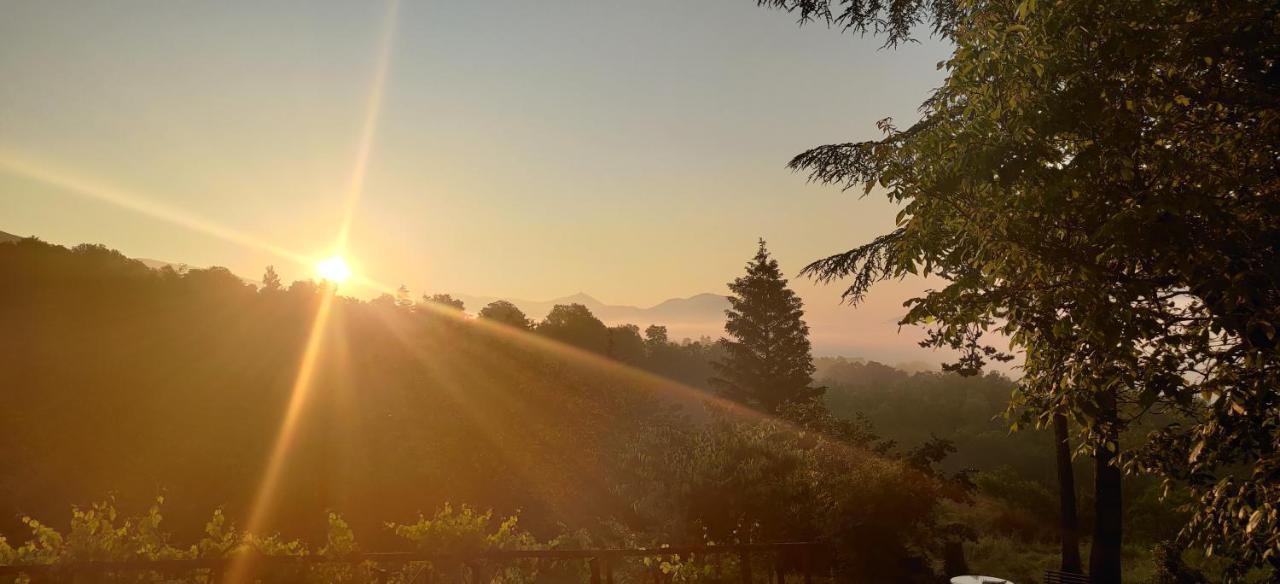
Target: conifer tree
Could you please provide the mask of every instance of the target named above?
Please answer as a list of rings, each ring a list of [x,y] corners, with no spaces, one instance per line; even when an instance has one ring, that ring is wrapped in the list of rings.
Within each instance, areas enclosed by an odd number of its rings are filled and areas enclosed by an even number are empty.
[[[807,326],[803,319],[803,302],[787,286],[776,261],[771,258],[762,238],[756,256],[746,265],[746,274],[729,283],[731,308],[726,310],[727,320],[725,327],[728,337],[720,340],[726,356],[714,364],[719,376],[710,381],[725,397],[775,414],[785,406],[809,403],[822,394],[822,388],[812,387],[813,364]]]
[[[278,291],[282,289],[282,281],[272,265],[268,265],[265,270],[262,280],[262,289],[269,291]]]

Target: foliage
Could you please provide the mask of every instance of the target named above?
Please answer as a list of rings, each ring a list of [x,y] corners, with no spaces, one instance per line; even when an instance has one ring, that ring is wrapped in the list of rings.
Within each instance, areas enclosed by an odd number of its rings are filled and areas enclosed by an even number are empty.
[[[265,268],[261,283],[261,289],[268,291],[279,291],[283,288],[281,279],[275,270],[273,266],[269,265]]]
[[[658,450],[640,447],[629,459],[635,476],[622,484],[637,501],[635,523],[666,535],[668,543],[708,541],[739,543],[766,541],[826,541],[835,545],[835,569],[843,573],[888,578],[906,578],[923,574],[908,566],[920,566],[937,545],[940,530],[934,519],[938,502],[949,495],[947,482],[896,457],[885,456],[862,447],[808,432],[796,432],[782,421],[739,422],[723,419],[691,433],[671,428],[660,441],[670,446]],[[716,570],[711,564],[700,564],[680,570]]]
[[[945,37],[951,35],[963,15],[965,3],[954,0],[758,0],[759,5],[782,9],[798,15],[800,22],[818,21],[833,26],[863,34],[869,32],[887,37],[886,46],[895,46],[901,43],[911,41],[918,25],[928,23],[934,33]]]
[[[608,352],[609,334],[607,327],[582,304],[571,304],[554,306],[543,321],[537,325],[536,330],[540,335],[586,350],[602,354]]]
[[[1242,1],[1209,4],[1188,0],[1097,3],[1010,1],[964,2],[946,33],[956,50],[942,66],[948,77],[922,107],[922,120],[902,130],[886,119],[881,140],[825,146],[803,153],[790,163],[818,182],[875,190],[902,206],[897,229],[858,248],[815,262],[805,271],[821,280],[852,279],[846,297],[857,301],[874,282],[907,274],[939,275],[947,284],[912,301],[903,323],[929,326],[928,344],[962,350],[955,370],[974,373],[988,360],[1005,356],[984,341],[984,332],[999,331],[1026,355],[1017,397],[1041,423],[1057,412],[1067,412],[1085,428],[1087,441],[1106,462],[1126,427],[1152,412],[1177,411],[1191,421],[1157,431],[1147,448],[1128,456],[1131,468],[1189,484],[1198,500],[1183,536],[1248,567],[1280,558],[1280,491],[1274,488],[1280,468],[1280,350],[1273,324],[1280,321],[1280,198],[1277,194],[1280,134],[1277,7],[1274,3]],[[918,16],[938,11],[933,4],[893,3]],[[873,17],[853,11],[853,22]]]
[[[158,486],[186,503],[166,514],[177,535],[200,539],[210,507],[222,509],[215,522],[244,523],[261,479],[261,470],[279,433],[317,308],[333,290],[302,281],[281,290],[257,289],[224,270],[154,270],[98,245],[69,249],[30,239],[0,245],[0,318],[7,331],[0,339],[0,381],[6,405],[0,409],[0,443],[13,445],[0,451],[0,531],[24,529],[20,517],[54,515],[70,501],[88,501],[104,492],[117,492],[126,506],[142,506]],[[280,505],[264,528],[317,540],[326,532],[326,510],[341,511],[354,530],[374,533],[374,546],[389,545],[395,538],[378,528],[383,521],[454,500],[480,501],[499,510],[523,509],[526,525],[546,532],[621,513],[629,505],[608,493],[616,455],[655,418],[675,415],[655,391],[658,381],[642,382],[622,369],[607,369],[472,323],[462,313],[336,297],[301,424],[293,428],[291,452],[281,470]],[[646,345],[639,367],[678,379],[707,378],[709,350],[699,343],[665,341]],[[226,553],[233,544],[223,540],[204,554]]]
[[[1021,455],[995,416],[1007,403],[1008,379],[905,373],[880,365],[822,360],[826,398],[787,405],[776,420],[754,422],[673,403],[667,398],[698,396],[697,390],[671,383],[647,385],[631,366],[698,387],[723,349],[709,341],[672,341],[661,326],[649,326],[637,346],[638,327],[612,327],[613,345],[602,354],[630,360],[630,368],[520,343],[520,334],[499,334],[458,314],[408,304],[332,299],[332,331],[279,485],[278,517],[252,538],[237,529],[259,484],[258,469],[279,429],[316,308],[331,290],[302,282],[282,290],[254,289],[223,270],[154,271],[98,246],[67,249],[26,239],[0,250],[0,315],[14,334],[0,338],[0,387],[21,387],[0,412],[0,439],[17,447],[0,449],[1,530],[33,530],[32,542],[0,544],[4,561],[57,563],[67,546],[68,525],[2,524],[17,508],[42,517],[70,502],[115,489],[121,508],[147,509],[151,502],[130,497],[162,486],[187,504],[166,510],[165,525],[191,546],[178,548],[159,526],[159,511],[127,519],[92,507],[90,550],[141,550],[144,556],[220,558],[255,549],[263,553],[343,555],[357,548],[392,549],[409,541],[384,528],[384,521],[459,500],[475,501],[497,512],[455,507],[402,526],[446,541],[568,548],[808,539],[838,542],[840,570],[868,569],[893,580],[920,570],[952,528],[942,503],[966,493],[956,475],[968,465],[990,470]],[[620,575],[649,578],[664,565],[673,577],[732,575],[734,558],[671,557],[615,567]],[[581,562],[539,564],[538,579],[581,582],[587,574]],[[364,568],[334,565],[309,571],[309,578],[348,582]],[[1143,508],[1148,513],[1159,504],[1143,494]],[[519,527],[501,520],[520,511]]]
[[[242,541],[241,535],[237,532],[233,525],[229,524],[221,509],[216,509],[210,519],[205,523],[202,538],[191,546],[189,553],[190,557],[211,559],[226,557],[240,548]]]
[[[719,341],[725,352],[724,359],[715,363],[718,376],[711,382],[726,397],[771,413],[776,413],[786,405],[808,402],[821,395],[822,389],[812,387],[813,366],[807,325],[803,321],[802,301],[787,286],[776,261],[770,257],[762,239],[756,254],[746,267],[746,273],[729,284],[732,293],[725,327],[728,337]]]
[[[490,550],[536,549],[541,546],[532,535],[518,527],[518,515],[513,515],[495,524],[492,509],[481,513],[466,505],[456,508],[447,503],[430,518],[420,515],[415,523],[407,524],[387,523],[388,527],[398,536],[410,542],[419,550],[452,555],[468,555]],[[537,562],[525,561],[498,570],[487,578],[493,582],[532,582],[536,580],[540,567]],[[461,566],[457,564],[431,566],[433,570],[442,571],[458,570]]]
[[[328,526],[325,545],[318,551],[322,556],[341,557],[359,552],[359,547],[356,542],[354,533],[347,522],[338,513],[330,512],[328,516]]]
[[[145,513],[130,517],[121,517],[114,500],[96,502],[85,508],[73,507],[68,530],[64,533],[34,518],[24,517],[23,522],[30,531],[30,538],[15,549],[0,536],[0,565],[43,565],[66,566],[73,563],[94,562],[145,561],[226,557],[249,550],[268,556],[289,555],[294,556],[307,555],[308,551],[305,545],[296,540],[286,542],[277,534],[262,537],[239,532],[227,524],[221,512],[216,510],[206,526],[204,537],[186,549],[173,546],[171,534],[162,527],[164,497],[158,497]],[[130,575],[141,581],[153,581],[148,574],[135,572]],[[334,525],[345,525],[337,515],[330,517]],[[348,531],[347,538],[353,546],[355,541]],[[26,581],[24,576],[17,581]]]
[[[33,518],[25,520],[32,534],[29,540],[15,549],[0,537],[0,565],[45,564],[64,566],[72,562],[209,558],[229,557],[233,553],[251,553],[263,556],[304,556],[317,554],[338,560],[360,551],[354,532],[340,514],[329,512],[325,543],[315,552],[301,540],[286,540],[277,534],[263,536],[239,532],[227,525],[220,511],[216,511],[206,527],[206,537],[183,551],[170,545],[170,535],[161,529],[160,499],[144,515],[122,519],[112,501],[98,502],[86,509],[73,508],[69,531],[65,535]],[[532,536],[517,527],[517,518],[512,516],[494,525],[492,511],[479,513],[466,506],[456,509],[447,504],[429,519],[421,517],[413,524],[386,524],[396,535],[412,542],[419,550],[444,554],[474,553],[490,549],[532,549],[540,546]],[[292,580],[320,582],[358,582],[357,571],[371,567],[320,563],[310,567],[287,566],[274,576],[288,575]],[[531,582],[538,572],[533,564],[514,567],[494,575],[494,582]],[[186,578],[167,580],[177,582],[200,582],[199,574],[193,573]]]
[[[493,526],[493,514],[491,510],[481,513],[464,504],[456,510],[448,502],[430,518],[420,515],[417,521],[411,524],[387,523],[396,535],[413,543],[416,548],[438,553],[453,554],[475,553],[492,549],[531,549],[535,543],[531,536],[518,528],[518,516],[513,515]]]
[[[186,557],[184,552],[170,545],[168,534],[161,530],[161,507],[164,498],[158,498],[144,515],[125,519],[118,516],[114,503],[107,501],[94,503],[87,508],[73,507],[69,530],[65,535],[33,518],[24,516],[23,522],[31,533],[31,538],[16,549],[0,543],[0,558],[11,564],[41,564],[92,561],[113,561],[137,559],[156,560]]]
[[[503,300],[497,300],[487,305],[478,313],[478,317],[519,329],[527,330],[532,328],[533,322],[513,303]]]
[[[936,436],[951,440],[958,452],[946,460],[942,466],[952,472],[968,468],[991,471],[1008,466],[1019,476],[1052,485],[1056,478],[1050,438],[1047,432],[1030,429],[1011,435],[1008,421],[1003,414],[1009,407],[1014,381],[996,373],[980,376],[962,376],[954,373],[928,372],[909,373],[877,362],[856,362],[841,358],[820,358],[816,360],[818,382],[827,387],[823,401],[834,415],[848,419],[863,416],[883,438],[907,447],[914,447]]]
[[[465,305],[463,301],[455,298],[448,294],[437,293],[430,296],[423,295],[423,302],[448,309],[460,311],[465,310]]]
[[[639,327],[632,323],[608,327],[608,345],[607,354],[615,360],[632,365],[638,365],[644,362],[647,355],[647,348],[644,340],[640,334]]]

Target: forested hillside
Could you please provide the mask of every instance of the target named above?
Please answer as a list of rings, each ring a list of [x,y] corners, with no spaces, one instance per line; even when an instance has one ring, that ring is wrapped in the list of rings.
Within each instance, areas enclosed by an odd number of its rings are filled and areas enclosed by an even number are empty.
[[[601,543],[818,540],[840,542],[848,566],[900,574],[939,559],[944,541],[967,541],[971,564],[1009,575],[1037,575],[1052,558],[1057,518],[1053,449],[1048,433],[1031,428],[1012,434],[1006,412],[1014,382],[998,374],[971,377],[939,372],[906,372],[883,364],[843,358],[817,358],[810,388],[803,358],[796,362],[799,387],[782,398],[752,397],[753,376],[737,377],[740,407],[721,398],[725,375],[760,367],[733,355],[754,355],[749,343],[673,341],[660,325],[607,327],[581,305],[558,305],[539,323],[499,300],[465,317],[461,303],[443,294],[412,299],[404,292],[364,302],[335,295],[309,394],[283,468],[276,513],[261,529],[310,540],[325,537],[335,511],[370,548],[394,548],[404,541],[384,525],[456,504],[517,516],[532,538],[585,537]],[[269,269],[261,286],[248,285],[225,270],[155,270],[98,245],[65,248],[29,239],[0,245],[0,317],[6,325],[0,352],[0,381],[6,404],[0,416],[0,532],[19,542],[28,516],[57,527],[69,508],[109,499],[123,511],[140,512],[162,494],[167,528],[179,539],[197,538],[215,508],[232,524],[244,525],[279,434],[316,315],[333,291],[309,281],[283,286]],[[1181,518],[1151,480],[1133,480],[1125,492],[1136,574],[1150,571],[1148,547],[1176,535]],[[741,329],[764,307],[738,302],[729,322]],[[747,296],[762,285],[748,277],[735,288]],[[1077,465],[1078,483],[1091,481],[1087,465]],[[1084,525],[1090,525],[1090,498],[1083,497]],[[761,278],[779,278],[757,262]]]
[[[723,351],[719,345],[669,340],[661,326],[604,326],[580,305],[559,306],[537,324],[501,302],[482,308],[478,320],[463,316],[457,303],[442,295],[413,300],[401,295],[362,301],[335,296],[311,384],[276,491],[276,510],[262,530],[315,541],[326,536],[328,510],[340,514],[369,549],[392,549],[403,541],[384,525],[455,504],[519,515],[521,527],[543,539],[583,531],[601,544],[824,540],[844,542],[847,564],[862,570],[901,570],[907,559],[929,557],[942,533],[937,527],[947,478],[931,469],[932,458],[868,449],[872,437],[832,422],[809,430],[714,398],[705,385]],[[0,382],[6,405],[0,416],[0,533],[23,542],[26,516],[63,529],[69,508],[109,499],[124,513],[141,513],[163,494],[165,526],[179,542],[197,539],[215,508],[232,524],[244,525],[280,432],[316,314],[333,291],[308,281],[282,286],[270,270],[258,288],[219,268],[186,271],[154,270],[99,245],[65,248],[29,239],[0,245],[0,320],[6,324],[0,354]]]
[[[0,246],[0,319],[5,323],[0,374],[6,405],[0,412],[2,522],[11,533],[21,515],[61,516],[68,506],[113,494],[131,504],[164,493],[183,504],[169,514],[180,531],[196,529],[212,508],[224,506],[233,517],[246,507],[279,428],[322,290],[305,281],[284,289],[255,289],[224,270],[155,271],[103,248],[84,246],[71,250],[29,240]],[[476,501],[505,510],[526,509],[528,520],[547,526],[627,509],[604,488],[583,500],[574,488],[590,477],[609,476],[632,433],[667,411],[654,395],[667,390],[659,383],[635,381],[583,358],[531,350],[507,339],[404,304],[339,299],[332,310],[333,334],[319,362],[312,402],[299,431],[299,455],[289,461],[286,509],[278,525],[303,534],[323,519],[324,508],[346,509],[357,527],[369,527],[450,501]],[[656,340],[643,347],[653,366],[668,368],[673,376],[697,378],[684,354],[701,350]]]

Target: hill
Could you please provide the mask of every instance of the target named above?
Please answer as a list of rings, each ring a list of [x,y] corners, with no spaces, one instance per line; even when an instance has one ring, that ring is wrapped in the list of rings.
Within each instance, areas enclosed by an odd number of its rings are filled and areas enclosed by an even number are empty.
[[[688,338],[717,337],[722,334],[725,317],[724,311],[729,308],[728,298],[722,295],[704,293],[684,298],[672,298],[649,307],[607,304],[587,294],[579,292],[573,295],[543,301],[462,294],[452,295],[465,303],[468,311],[473,313],[489,303],[500,299],[510,301],[535,320],[541,319],[557,304],[582,304],[607,325],[636,324],[643,328],[648,325],[655,324],[666,326],[672,338]]]
[[[6,406],[0,409],[0,443],[20,446],[0,450],[0,532],[17,532],[22,515],[55,516],[67,504],[119,492],[121,504],[136,505],[159,489],[190,506],[172,514],[176,532],[197,533],[207,510],[222,507],[229,517],[243,523],[280,427],[324,291],[305,281],[280,291],[260,290],[221,268],[160,272],[103,246],[59,247],[30,238],[0,247],[0,299],[0,318],[8,333],[0,340],[0,387]],[[294,534],[323,531],[324,508],[344,511],[359,528],[381,534],[380,519],[404,517],[451,502],[476,502],[508,512],[522,509],[531,528],[581,524],[591,518],[623,515],[628,508],[606,489],[583,492],[581,477],[623,483],[628,451],[659,422],[680,428],[666,406],[702,398],[698,391],[666,389],[666,383],[564,348],[555,349],[407,306],[337,297],[317,357],[305,424],[290,429],[293,447],[277,487],[286,495],[273,525]],[[660,348],[663,354],[687,350],[675,344]]]

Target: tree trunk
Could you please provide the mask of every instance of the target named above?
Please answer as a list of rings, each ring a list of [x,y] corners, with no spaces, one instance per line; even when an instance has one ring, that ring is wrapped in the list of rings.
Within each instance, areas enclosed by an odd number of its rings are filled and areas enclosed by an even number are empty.
[[[1082,573],[1082,565],[1079,548],[1079,531],[1074,474],[1069,438],[1068,420],[1063,414],[1056,414],[1053,419],[1056,456],[1057,460],[1057,474],[1060,495],[1061,539],[1061,572]]]
[[[1110,448],[1119,448],[1113,437],[1095,447],[1095,524],[1089,566],[1089,575],[1092,584],[1120,584],[1121,580],[1122,509],[1121,494],[1122,473],[1119,467],[1113,463],[1116,453]]]

